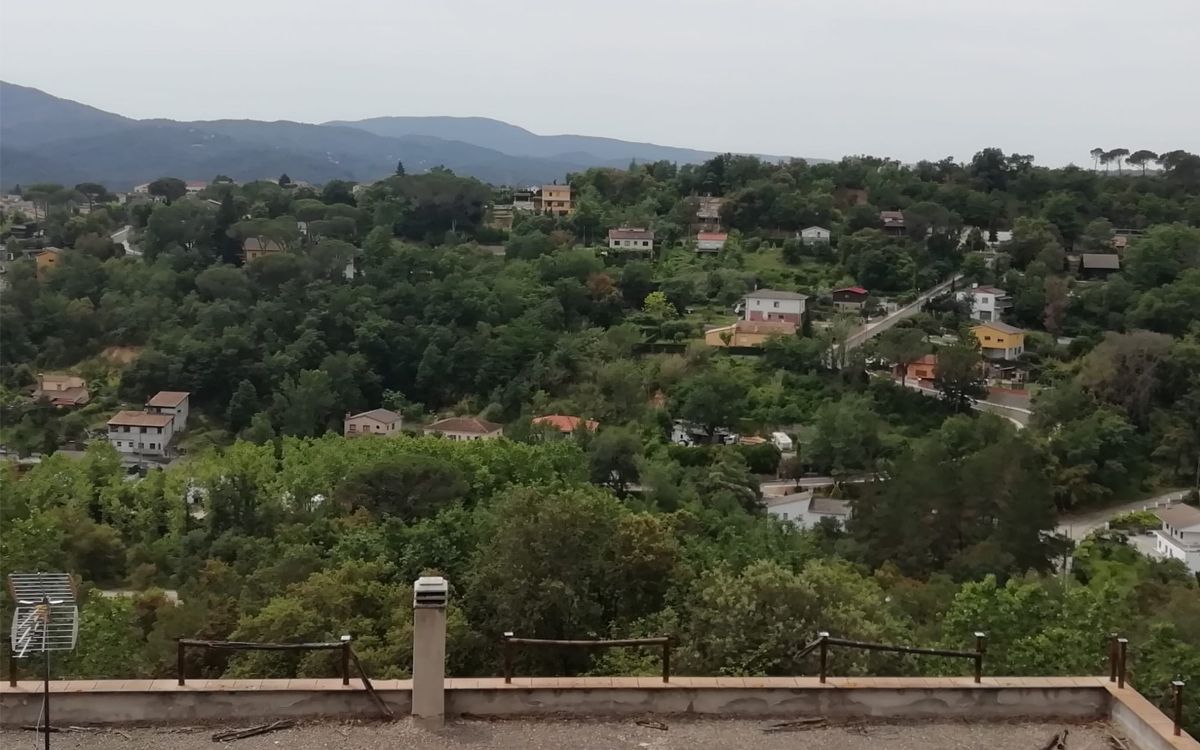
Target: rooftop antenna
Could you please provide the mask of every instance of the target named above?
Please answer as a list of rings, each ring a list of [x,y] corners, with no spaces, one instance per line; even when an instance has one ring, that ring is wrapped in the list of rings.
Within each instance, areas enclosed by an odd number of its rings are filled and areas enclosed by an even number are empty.
[[[11,632],[12,654],[20,659],[32,654],[41,653],[44,659],[43,705],[38,724],[44,719],[44,749],[49,750],[51,729],[50,716],[50,654],[54,651],[70,651],[75,648],[78,634],[78,610],[74,582],[68,573],[10,573],[7,578],[8,591],[15,603]]]

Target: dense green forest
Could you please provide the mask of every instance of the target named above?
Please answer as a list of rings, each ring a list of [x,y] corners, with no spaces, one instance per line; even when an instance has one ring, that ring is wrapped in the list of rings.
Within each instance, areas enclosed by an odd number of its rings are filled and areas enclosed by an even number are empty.
[[[990,673],[1102,672],[1108,632],[1131,637],[1135,685],[1159,701],[1176,674],[1200,681],[1200,588],[1182,564],[1143,559],[1118,531],[1101,532],[1076,547],[1054,533],[1058,513],[1193,484],[1200,469],[1200,158],[1179,151],[1161,155],[1156,172],[1038,168],[1030,157],[987,148],[966,164],[854,158],[819,166],[724,155],[701,165],[648,164],[570,175],[577,210],[567,218],[518,214],[511,231],[490,227],[490,211],[507,193],[445,171],[395,176],[369,186],[215,182],[196,196],[170,178],[151,185],[158,201],[107,203],[103,186],[25,186],[39,216],[48,242],[68,249],[59,267],[37,280],[32,260],[9,263],[0,309],[0,443],[25,454],[89,441],[112,412],[162,389],[192,392],[186,460],[132,481],[103,440],[78,457],[54,454],[23,475],[11,464],[0,476],[4,569],[67,568],[90,586],[145,592],[131,599],[87,599],[79,650],[59,667],[64,675],[159,675],[171,672],[176,636],[314,641],[351,632],[372,675],[403,676],[409,666],[410,583],[422,571],[441,571],[454,585],[449,655],[452,674],[494,674],[500,631],[550,638],[671,633],[680,639],[679,669],[696,674],[797,674],[813,667],[790,656],[815,629],[861,639],[965,646],[974,630],[988,631]],[[1027,428],[965,407],[983,391],[964,307],[948,295],[863,348],[845,344],[861,320],[835,312],[828,292],[855,283],[900,304],[953,274],[1009,290],[1010,322],[1024,327],[1033,416]],[[733,320],[732,306],[756,286],[811,294],[812,324],[748,357],[702,346],[704,325]],[[384,405],[417,424],[437,414],[478,414],[505,423],[508,440],[462,444],[431,438],[341,439],[343,414]],[[849,525],[802,531],[763,513],[762,478],[829,473],[855,508]],[[671,446],[673,418],[755,434],[782,428],[799,438],[799,457],[782,461],[774,446]],[[191,666],[204,675],[327,674],[325,658],[208,654]],[[93,401],[67,413],[27,398],[37,372],[66,369],[87,379]],[[877,371],[927,352],[937,338],[945,364],[937,400],[898,385]],[[698,195],[723,196],[722,223],[731,234],[721,253],[699,256],[692,247]],[[1120,271],[1103,279],[1081,278],[1067,256],[1111,248],[1115,229],[1130,231]],[[633,654],[576,662],[528,661],[532,672],[654,670]],[[934,662],[840,656],[836,670],[909,674],[955,668]],[[551,440],[528,423],[546,412],[586,416],[602,423],[598,432]],[[618,225],[654,228],[658,246],[650,256],[608,251],[602,237]],[[242,264],[244,239],[275,242],[283,251]],[[832,228],[833,243],[806,246],[794,234],[810,224]],[[140,255],[127,255],[108,236],[128,223]],[[904,234],[885,232],[879,211],[904,211]],[[175,607],[158,590],[178,590]]]

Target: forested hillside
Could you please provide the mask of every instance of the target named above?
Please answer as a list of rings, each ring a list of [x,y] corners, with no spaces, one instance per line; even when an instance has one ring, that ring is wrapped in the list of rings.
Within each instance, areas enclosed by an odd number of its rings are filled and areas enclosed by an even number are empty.
[[[170,179],[151,187],[159,200],[112,204],[102,186],[24,185],[37,216],[4,216],[6,226],[37,218],[46,237],[8,242],[18,259],[33,243],[65,248],[58,267],[39,273],[33,259],[8,262],[0,308],[1,443],[20,454],[92,443],[82,457],[56,453],[23,475],[13,463],[0,474],[5,569],[69,568],[91,586],[142,591],[135,599],[88,599],[79,650],[63,674],[160,675],[170,672],[175,636],[313,641],[352,632],[371,674],[400,677],[409,668],[410,583],[425,570],[452,580],[450,673],[494,674],[499,632],[546,637],[676,634],[681,671],[714,674],[796,674],[812,668],[790,655],[817,628],[853,638],[959,646],[986,629],[991,673],[1101,672],[1108,632],[1131,637],[1136,685],[1158,701],[1177,673],[1200,679],[1200,588],[1183,564],[1145,559],[1120,531],[1102,531],[1076,546],[1055,532],[1059,514],[1193,485],[1200,470],[1200,158],[1177,150],[1135,167],[1108,152],[1094,169],[1036,167],[1031,157],[984,149],[968,164],[853,159],[814,165],[722,156],[697,166],[656,163],[570,174],[575,212],[565,217],[517,213],[510,231],[495,218],[512,193],[442,169],[368,184],[215,181],[196,195]],[[1023,330],[1025,346],[1002,380],[1028,400],[1028,426],[970,409],[974,398],[992,398],[968,308],[951,292],[858,347],[863,325],[960,273],[955,292],[975,284],[1001,286],[1013,302],[1004,319]],[[161,390],[191,392],[193,413],[179,462],[131,479],[103,437],[106,417]],[[733,322],[737,303],[758,287],[809,295],[805,324],[753,351],[704,344],[706,327]],[[763,480],[828,475],[854,510],[848,524],[801,529],[765,513]],[[320,658],[212,655],[193,665],[199,675],[309,675],[331,670]],[[786,431],[800,447],[785,459],[773,445],[672,445],[673,420],[757,436]],[[447,414],[481,416],[505,425],[505,440],[462,443],[417,435],[420,426]],[[28,398],[38,372],[69,371],[86,379],[92,402],[71,412]],[[382,406],[403,414],[410,436],[364,440],[340,438],[344,415]],[[729,235],[719,253],[695,251],[699,197],[723,197],[719,224]],[[578,662],[530,661],[528,671],[652,671],[632,654]],[[876,658],[838,663],[845,672],[930,673],[953,666]],[[925,393],[889,373],[935,351],[941,370]],[[650,253],[607,248],[607,229],[652,228],[656,245]],[[546,413],[598,420],[599,430],[554,435],[530,423]],[[859,313],[838,310],[832,291],[862,285],[873,298]],[[1082,254],[1120,255],[1119,270],[1089,276]],[[830,230],[831,242],[802,242],[796,232],[815,225]],[[278,250],[243,262],[246,239]],[[109,237],[128,223],[134,256]],[[885,226],[880,211],[901,211],[902,231]],[[172,607],[155,589],[177,589],[181,603]]]

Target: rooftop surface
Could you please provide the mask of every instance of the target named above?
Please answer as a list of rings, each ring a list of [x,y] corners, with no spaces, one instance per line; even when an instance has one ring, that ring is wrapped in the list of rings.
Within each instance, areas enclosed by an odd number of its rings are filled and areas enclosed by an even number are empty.
[[[754,748],[758,750],[941,750],[1028,750],[1044,747],[1055,734],[1068,730],[1070,750],[1108,750],[1113,729],[1105,722],[1083,724],[1013,723],[885,723],[847,722],[809,728],[803,726],[772,729],[780,721],[732,719],[700,719],[660,716],[645,720],[655,726],[640,725],[637,719],[609,720],[539,720],[453,721],[437,732],[420,729],[406,719],[392,723],[311,723],[236,741],[237,750],[353,748],[364,750],[403,748],[434,750],[469,749],[598,750],[651,748],[655,750],[725,750],[729,748]],[[214,727],[125,728],[118,731],[68,732],[54,734],[55,748],[87,748],[97,750],[137,750],[159,748],[170,750],[211,749],[213,731],[251,726],[265,722],[245,721]],[[24,747],[35,737],[31,731],[0,731],[0,747]]]

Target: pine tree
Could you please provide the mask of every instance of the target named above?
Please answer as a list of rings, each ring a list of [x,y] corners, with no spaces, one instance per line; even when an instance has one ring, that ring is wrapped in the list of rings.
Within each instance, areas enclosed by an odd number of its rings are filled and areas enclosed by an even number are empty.
[[[405,176],[406,173],[402,161],[398,161],[396,166],[395,175],[398,176]]]
[[[226,413],[226,418],[232,431],[237,432],[249,426],[259,407],[259,401],[257,392],[253,384],[248,380],[243,379],[238,385],[230,400]]]

